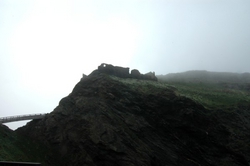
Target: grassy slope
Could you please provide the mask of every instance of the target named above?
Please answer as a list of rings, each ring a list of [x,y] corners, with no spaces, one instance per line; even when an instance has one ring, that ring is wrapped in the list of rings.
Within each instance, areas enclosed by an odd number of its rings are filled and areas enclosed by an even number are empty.
[[[164,82],[178,89],[180,95],[188,97],[210,109],[221,108],[233,108],[238,105],[250,105],[250,78],[248,73],[243,74],[231,73],[225,73],[202,71],[189,71],[182,73],[170,74],[163,76],[158,76],[158,79],[162,82]]]
[[[38,143],[28,139],[20,136],[16,133],[5,126],[4,125],[0,125],[0,161],[9,161],[30,162],[39,162],[44,163],[42,162],[46,159],[45,158],[44,154],[46,154],[48,150],[42,145]]]
[[[18,139],[14,132],[8,129],[1,125],[0,128],[0,160],[3,161],[3,160],[8,161],[16,161],[19,157],[19,161],[23,161],[28,160],[28,156],[25,155],[21,150],[21,149],[16,146],[18,141]]]
[[[119,81],[128,85],[130,85],[131,88],[136,89],[136,91],[139,91],[143,93],[149,93],[149,95],[151,91],[155,91],[154,92],[158,90],[162,91],[162,89],[164,89],[169,90],[167,89],[177,90],[172,86],[164,82],[160,82],[144,80],[140,80],[131,78],[127,78],[123,79],[113,76],[110,77],[113,79]]]
[[[132,79],[120,79],[114,76],[113,78],[123,82],[129,84],[135,88],[139,91],[147,91],[161,89],[163,88],[175,90],[178,95],[190,98],[198,103],[202,104],[205,107],[209,109],[228,108],[233,108],[240,104],[245,105],[250,103],[250,93],[240,86],[237,86],[233,88],[228,87],[224,84],[207,82],[194,82],[188,81],[190,82],[180,81],[168,81],[161,78],[158,82]]]
[[[233,149],[237,153],[246,155],[250,153],[249,148],[250,143],[249,138],[249,128],[247,124],[249,123],[247,117],[249,117],[249,113],[247,109],[241,109],[238,105],[242,106],[247,105],[249,109],[250,103],[250,92],[245,87],[238,84],[224,84],[212,82],[201,82],[191,81],[187,82],[183,81],[166,81],[161,80],[157,82],[151,81],[140,80],[132,79],[120,79],[116,77],[112,77],[115,79],[124,83],[125,83],[138,91],[144,92],[148,94],[153,93],[158,90],[162,91],[162,89],[170,89],[174,90],[176,95],[184,96],[190,98],[198,103],[202,104],[206,108],[211,110],[211,115],[209,112],[206,116],[214,115],[217,117],[220,122],[220,125],[225,128],[221,131],[228,132],[229,135],[227,147],[229,149]],[[221,158],[221,165],[233,165],[231,160],[227,158]],[[219,110],[221,111],[214,111]]]
[[[217,108],[225,108],[229,107],[231,108],[236,106],[239,104],[244,104],[242,105],[249,104],[250,102],[250,97],[249,92],[246,91],[241,89],[234,89],[223,87],[224,86],[218,84],[198,83],[191,82],[187,83],[183,82],[171,82],[173,83],[169,83],[169,84],[177,89],[178,89],[179,94],[190,98],[199,103],[200,103],[207,108],[212,108],[210,109]]]

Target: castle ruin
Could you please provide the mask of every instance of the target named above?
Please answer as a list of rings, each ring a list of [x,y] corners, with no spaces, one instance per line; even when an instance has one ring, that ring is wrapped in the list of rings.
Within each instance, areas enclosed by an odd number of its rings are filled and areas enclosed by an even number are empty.
[[[155,72],[151,72],[144,74],[142,74],[138,71],[140,70],[135,69],[131,70],[131,74],[129,71],[129,69],[128,67],[126,68],[118,66],[114,66],[110,64],[102,63],[99,67],[98,65],[98,70],[99,72],[108,74],[123,78],[132,78],[146,80],[150,80],[157,81],[157,77],[155,76]]]

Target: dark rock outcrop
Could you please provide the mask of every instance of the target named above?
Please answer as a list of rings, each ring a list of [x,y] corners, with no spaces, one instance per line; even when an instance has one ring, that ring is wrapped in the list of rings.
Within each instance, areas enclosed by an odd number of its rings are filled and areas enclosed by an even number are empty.
[[[32,121],[24,127],[20,128],[17,132],[28,137],[42,141],[57,151],[61,157],[63,162],[58,165],[73,166],[83,165],[96,166],[136,166],[140,165],[147,166],[178,166],[182,165],[195,166],[201,165],[206,166],[228,165],[237,166],[248,166],[250,159],[249,144],[247,144],[247,139],[250,135],[247,131],[239,138],[232,136],[235,131],[241,128],[245,130],[249,129],[249,123],[237,123],[237,127],[234,129],[234,113],[230,114],[217,115],[211,111],[207,110],[202,106],[187,98],[178,96],[172,87],[162,86],[162,84],[157,82],[149,81],[144,84],[138,80],[130,84],[122,79],[114,79],[99,71],[95,71],[76,85],[70,95],[62,99],[57,107],[51,113],[41,120]],[[226,121],[222,123],[220,119],[228,116],[231,118],[230,122]],[[236,120],[240,121],[243,119],[247,121],[246,117],[238,115]],[[241,144],[234,144],[235,140],[242,141]],[[115,73],[110,67],[104,69]],[[250,116],[249,111],[245,114]]]
[[[87,76],[88,75],[82,74],[82,77],[80,81],[85,79]]]

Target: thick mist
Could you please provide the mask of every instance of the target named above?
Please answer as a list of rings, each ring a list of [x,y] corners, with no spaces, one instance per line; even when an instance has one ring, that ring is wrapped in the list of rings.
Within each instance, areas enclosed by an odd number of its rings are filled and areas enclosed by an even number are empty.
[[[229,0],[207,0],[203,1],[195,0],[165,0],[145,1],[137,0],[119,1],[111,0],[103,1],[99,0],[91,1],[33,1],[29,0],[19,1],[1,0],[0,5],[0,73],[1,77],[0,98],[0,117],[23,114],[51,112],[58,104],[59,100],[70,93],[74,86],[80,79],[83,73],[88,74],[103,62],[119,66],[135,68],[142,72],[155,71],[157,75],[162,74],[181,72],[192,70],[200,70],[241,73],[250,71],[249,63],[250,59],[250,1],[244,0],[233,1]],[[16,123],[8,126],[17,127]]]

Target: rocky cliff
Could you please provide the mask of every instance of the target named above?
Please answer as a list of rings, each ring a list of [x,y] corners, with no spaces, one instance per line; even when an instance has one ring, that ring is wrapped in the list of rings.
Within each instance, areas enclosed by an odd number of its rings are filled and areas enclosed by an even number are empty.
[[[57,165],[74,166],[84,165],[93,166],[179,166],[185,165],[190,166],[196,166],[200,165],[205,166],[217,165],[248,166],[250,161],[249,133],[250,125],[249,121],[250,113],[250,109],[246,107],[242,108],[239,107],[230,112],[222,110],[207,110],[201,105],[187,98],[179,96],[176,89],[160,82],[142,80],[127,78],[120,78],[95,71],[80,81],[69,95],[61,100],[58,106],[49,114],[41,120],[33,120],[25,126],[17,130],[18,133],[40,141],[53,148],[62,159]],[[53,161],[53,155],[49,158]],[[49,162],[43,165],[50,165]]]

